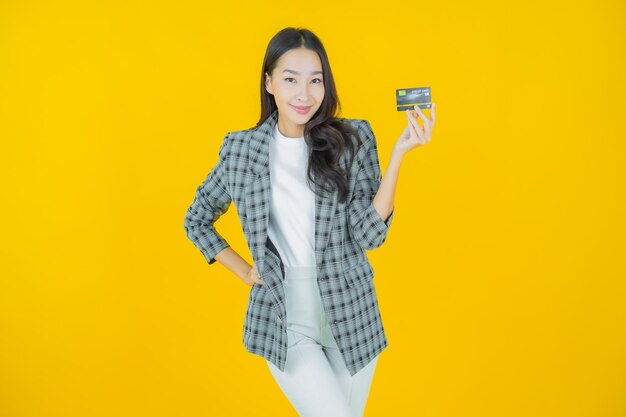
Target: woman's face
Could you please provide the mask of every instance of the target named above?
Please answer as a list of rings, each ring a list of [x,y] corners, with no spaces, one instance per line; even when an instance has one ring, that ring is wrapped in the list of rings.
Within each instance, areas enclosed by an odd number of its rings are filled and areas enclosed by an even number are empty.
[[[282,134],[289,137],[300,137],[304,135],[304,124],[311,119],[319,108],[324,98],[324,87],[321,60],[316,52],[305,48],[296,48],[288,51],[281,56],[272,74],[266,74],[265,85],[267,92],[273,95],[277,106],[279,115],[278,126]]]

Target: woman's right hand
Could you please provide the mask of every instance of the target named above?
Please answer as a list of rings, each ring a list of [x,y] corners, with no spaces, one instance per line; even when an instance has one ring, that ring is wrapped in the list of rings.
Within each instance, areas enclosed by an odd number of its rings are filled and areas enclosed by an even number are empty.
[[[258,284],[263,285],[263,282],[255,266],[253,265],[243,279],[243,280],[247,285],[252,286],[255,284]]]

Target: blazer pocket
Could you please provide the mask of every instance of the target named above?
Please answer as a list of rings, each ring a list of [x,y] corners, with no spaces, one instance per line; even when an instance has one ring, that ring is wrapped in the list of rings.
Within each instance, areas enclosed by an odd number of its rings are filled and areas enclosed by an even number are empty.
[[[356,287],[373,283],[374,271],[368,258],[366,260],[356,265],[351,267],[344,270],[344,276],[347,282],[350,287]]]

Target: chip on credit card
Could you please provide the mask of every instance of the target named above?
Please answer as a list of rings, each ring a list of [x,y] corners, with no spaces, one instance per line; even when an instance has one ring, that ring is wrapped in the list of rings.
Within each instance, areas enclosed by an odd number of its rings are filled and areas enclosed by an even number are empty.
[[[412,110],[416,104],[421,109],[430,109],[432,104],[431,90],[430,87],[418,87],[414,88],[409,88],[397,89],[396,91],[397,111],[403,111],[407,109]]]

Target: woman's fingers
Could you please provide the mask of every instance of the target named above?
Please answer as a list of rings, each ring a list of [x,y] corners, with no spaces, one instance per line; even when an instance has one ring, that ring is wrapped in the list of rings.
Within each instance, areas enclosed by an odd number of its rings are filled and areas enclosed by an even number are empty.
[[[409,126],[414,135],[418,138],[416,139],[421,139],[421,129],[417,120],[407,109],[407,115],[409,122]]]
[[[257,273],[255,275],[256,283],[260,284],[261,286],[263,283],[263,282],[260,276],[257,271]]]
[[[425,136],[427,141],[430,139],[435,121],[436,118],[435,103],[432,103],[431,108],[431,116],[429,119],[416,104],[415,108],[418,113],[420,117],[423,121],[424,125]]]
[[[434,126],[435,121],[436,117],[435,112],[435,103],[432,103],[431,110],[431,121],[432,119],[431,127]]]
[[[431,137],[432,131],[436,117],[435,112],[435,104],[432,102],[431,109],[431,116],[429,119],[417,105],[413,106],[415,110],[411,110],[407,109],[406,112],[408,120],[408,126],[403,132],[402,136],[406,136],[407,128],[411,139],[415,137],[419,145],[423,145],[429,142]],[[418,117],[422,119],[424,127],[422,128],[419,123]]]
[[[426,116],[419,107],[420,106],[416,105],[414,107],[416,112],[418,115],[422,120],[425,128],[431,125],[431,119],[427,117]]]
[[[256,266],[253,266],[251,270],[251,274],[250,274],[253,281],[253,286],[256,282],[256,284],[263,284],[263,282],[260,276],[260,275],[256,269]]]

